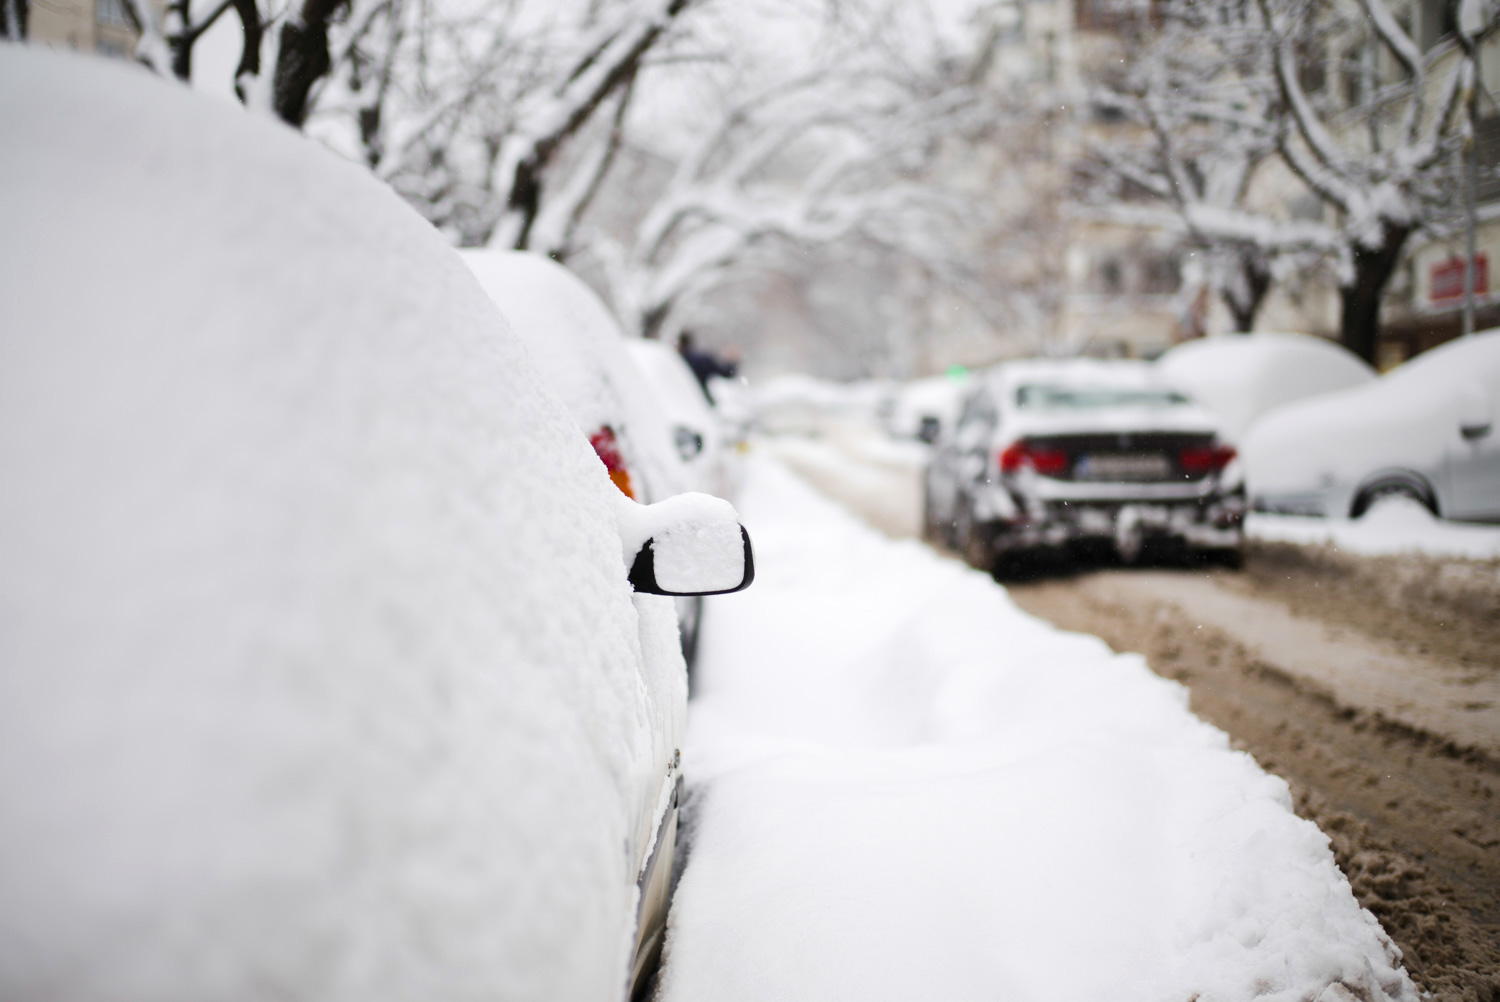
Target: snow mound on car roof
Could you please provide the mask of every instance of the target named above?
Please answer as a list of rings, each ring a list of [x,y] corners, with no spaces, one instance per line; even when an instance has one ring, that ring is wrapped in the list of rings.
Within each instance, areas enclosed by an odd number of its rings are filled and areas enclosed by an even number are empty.
[[[614,492],[595,458],[458,257],[384,185],[288,130],[124,65],[0,45],[0,470],[0,865],[0,995],[9,998],[596,999],[620,996],[633,914],[627,824],[649,770],[653,705],[636,669],[640,641],[614,526]]]
[[[1186,392],[1219,417],[1231,438],[1238,441],[1257,418],[1276,408],[1301,399],[1366,383],[1376,377],[1375,371],[1355,355],[1328,339],[1308,335],[1277,333],[1254,333],[1221,336],[1194,340],[1168,350],[1156,363],[1165,379]]]

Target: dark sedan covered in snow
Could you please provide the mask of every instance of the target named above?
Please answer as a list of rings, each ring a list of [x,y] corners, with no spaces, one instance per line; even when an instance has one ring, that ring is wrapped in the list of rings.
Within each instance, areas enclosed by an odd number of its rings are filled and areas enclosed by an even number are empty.
[[[952,432],[940,442],[924,475],[924,530],[928,537],[957,548],[973,566],[991,570],[1004,557],[1066,548],[1087,541],[1111,543],[1126,560],[1136,559],[1145,544],[1159,541],[1236,563],[1242,544],[1245,495],[1235,448],[1221,436],[1218,420],[1160,379],[1146,363],[1084,360],[1031,360],[1003,364],[977,381]]]

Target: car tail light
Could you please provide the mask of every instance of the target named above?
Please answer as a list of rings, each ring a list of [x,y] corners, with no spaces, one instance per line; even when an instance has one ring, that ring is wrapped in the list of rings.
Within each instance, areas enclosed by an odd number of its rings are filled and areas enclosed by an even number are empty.
[[[1014,473],[1027,466],[1044,476],[1056,477],[1066,473],[1069,467],[1069,455],[1061,450],[1043,447],[1024,439],[1012,444],[999,454],[999,465],[1002,473]]]
[[[1222,471],[1238,454],[1233,447],[1225,445],[1186,447],[1179,454],[1179,464],[1184,473],[1201,474]]]
[[[589,440],[596,453],[605,466],[612,482],[628,497],[635,501],[636,497],[616,436],[611,427],[605,425],[592,435]]]

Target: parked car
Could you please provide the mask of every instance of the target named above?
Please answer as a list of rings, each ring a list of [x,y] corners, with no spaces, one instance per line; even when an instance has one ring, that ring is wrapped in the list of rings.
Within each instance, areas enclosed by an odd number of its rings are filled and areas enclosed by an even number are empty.
[[[482,286],[503,312],[550,384],[557,391],[622,493],[646,504],[709,485],[696,467],[684,462],[677,431],[664,408],[664,401],[629,354],[624,335],[606,304],[577,275],[544,255],[514,251],[468,250],[460,254]],[[678,599],[679,639],[690,667],[695,654],[703,604],[700,596]]]
[[[677,351],[658,340],[625,338],[626,350],[641,372],[666,420],[673,448],[672,454],[679,466],[679,480],[690,489],[729,498],[731,478],[720,419],[705,397],[692,371]]]
[[[1274,333],[1228,334],[1193,340],[1169,349],[1155,361],[1165,381],[1186,393],[1220,419],[1222,431],[1234,441],[1240,441],[1256,420],[1275,409],[1300,400],[1364,384],[1378,378],[1375,370],[1348,350],[1326,338],[1302,334]]]
[[[924,475],[924,525],[927,536],[956,548],[976,567],[991,569],[999,558],[1044,550],[1057,551],[1083,541],[1111,541],[1125,559],[1137,558],[1144,543],[1163,540],[1235,562],[1242,546],[1244,502],[1243,485],[1234,447],[1220,433],[1217,420],[1178,391],[1162,384],[1148,363],[1086,360],[1008,362],[982,375],[964,405],[956,427],[942,441]]]
[[[0,780],[0,997],[18,999],[620,1000],[641,981],[660,942],[674,839],[686,684],[669,594],[733,590],[752,575],[748,540],[728,502],[693,494],[646,507],[624,499],[507,324],[451,247],[386,186],[296,132],[122,63],[0,45],[0,312]]]
[[[1244,441],[1247,476],[1256,509],[1283,513],[1358,518],[1383,498],[1394,495],[1416,500],[1438,516],[1455,519],[1500,521],[1500,431],[1493,425],[1500,408],[1500,333],[1500,328],[1450,342],[1424,353],[1373,382],[1279,409],[1258,423]]]
[[[944,375],[915,380],[896,387],[892,392],[884,412],[880,415],[886,432],[894,438],[916,439],[929,443],[935,442],[946,428],[951,427],[958,414],[960,405],[966,394],[968,380],[966,375],[958,377]]]

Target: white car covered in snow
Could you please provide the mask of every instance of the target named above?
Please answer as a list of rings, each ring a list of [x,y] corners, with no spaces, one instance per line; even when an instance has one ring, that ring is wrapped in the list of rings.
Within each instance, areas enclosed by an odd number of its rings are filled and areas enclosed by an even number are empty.
[[[668,423],[674,453],[681,470],[681,479],[688,489],[730,498],[732,477],[720,419],[709,402],[692,371],[677,351],[658,340],[630,338],[625,341],[627,350],[645,378]]]
[[[1315,396],[1366,384],[1377,378],[1375,370],[1352,353],[1330,339],[1304,334],[1272,333],[1248,333],[1201,338],[1173,347],[1155,361],[1164,381],[1179,388],[1220,419],[1224,433],[1238,442],[1259,418],[1280,407]]]
[[[956,548],[976,567],[992,569],[998,558],[1094,541],[1111,542],[1125,559],[1135,559],[1145,543],[1162,540],[1237,562],[1243,538],[1244,493],[1235,448],[1220,434],[1218,420],[1165,383],[1148,363],[1075,359],[1058,361],[1035,360],[1006,363],[980,376],[952,432],[942,440],[924,474],[924,534]]]
[[[606,304],[575,274],[544,255],[514,251],[466,250],[460,255],[499,307],[551,386],[555,389],[624,496],[649,504],[692,490],[722,495],[721,481],[707,469],[717,451],[704,455],[712,422],[695,416],[682,417],[681,405],[669,412],[670,398],[648,379],[632,355],[624,335]],[[678,599],[681,645],[688,662],[693,661],[702,609],[701,597]],[[694,395],[708,408],[690,372],[686,373]]]
[[[387,187],[296,133],[128,65],[0,45],[0,448],[0,788],[0,997],[15,999],[621,1000],[640,980],[661,941],[687,690],[670,595],[733,590],[751,575],[748,540],[728,502],[695,494],[644,507],[622,496],[505,321],[452,249]]]
[[[1384,497],[1399,496],[1418,501],[1436,515],[1451,519],[1500,520],[1500,430],[1494,426],[1500,407],[1500,329],[1439,345],[1373,382],[1282,408],[1258,423],[1242,443],[1253,504],[1259,510],[1291,514],[1358,518]]]

